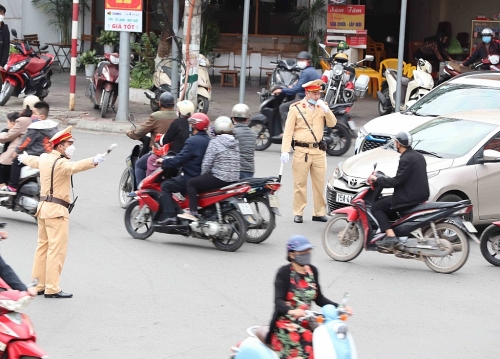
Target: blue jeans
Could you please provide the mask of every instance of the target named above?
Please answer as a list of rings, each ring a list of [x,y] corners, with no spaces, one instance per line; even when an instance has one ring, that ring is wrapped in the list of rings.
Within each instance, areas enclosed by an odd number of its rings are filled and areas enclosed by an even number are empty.
[[[240,171],[240,180],[247,178],[252,178],[254,175],[254,173],[252,172]]]
[[[149,152],[138,159],[135,165],[135,174],[136,186],[138,186],[141,181],[145,179],[146,175],[147,167],[147,163],[148,159],[151,154],[151,152]]]

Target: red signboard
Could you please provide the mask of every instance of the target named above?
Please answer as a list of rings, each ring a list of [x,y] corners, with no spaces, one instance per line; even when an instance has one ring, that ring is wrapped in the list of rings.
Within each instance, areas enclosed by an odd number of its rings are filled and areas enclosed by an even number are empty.
[[[108,10],[122,10],[139,11],[143,11],[142,0],[105,0],[105,9]]]
[[[346,30],[364,30],[365,14],[365,5],[328,5],[327,25],[327,29]]]

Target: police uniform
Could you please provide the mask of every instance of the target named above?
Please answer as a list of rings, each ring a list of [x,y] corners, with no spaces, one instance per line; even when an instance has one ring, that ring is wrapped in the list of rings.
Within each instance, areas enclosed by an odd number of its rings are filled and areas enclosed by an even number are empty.
[[[67,249],[69,222],[69,212],[67,206],[70,202],[71,182],[71,176],[76,173],[95,168],[94,158],[89,158],[73,162],[56,150],[38,156],[31,156],[27,155],[22,158],[22,162],[26,165],[40,170],[41,198],[36,214],[38,221],[38,244],[34,259],[32,277],[38,279],[37,289],[39,293],[44,291],[46,296],[60,298],[59,293],[63,293],[59,287],[60,277],[66,256]],[[55,134],[50,141],[54,147],[64,141],[74,141],[71,134],[71,126],[66,129]],[[50,196],[52,167],[56,161],[53,178],[53,189],[52,200]],[[71,297],[70,293],[65,297]]]
[[[305,97],[303,100],[291,105],[286,122],[282,144],[282,152],[289,152],[292,145],[294,146],[294,151],[292,165],[292,171],[294,179],[293,211],[296,218],[295,222],[301,222],[303,218],[297,218],[297,216],[302,217],[304,209],[307,203],[307,178],[310,171],[311,174],[314,203],[313,216],[313,220],[320,220],[320,217],[325,217],[325,206],[324,191],[326,168],[326,152],[318,149],[318,142],[322,140],[325,123],[329,127],[334,127],[337,121],[333,113],[329,110],[325,112],[319,105],[310,105]],[[302,85],[307,91],[320,91],[322,82],[321,80],[315,80]],[[300,113],[304,116],[316,137],[316,141],[310,130]]]

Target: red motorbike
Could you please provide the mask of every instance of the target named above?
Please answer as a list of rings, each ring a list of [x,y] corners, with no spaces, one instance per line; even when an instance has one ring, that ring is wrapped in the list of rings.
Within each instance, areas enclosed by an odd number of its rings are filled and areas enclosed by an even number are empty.
[[[28,358],[37,359],[48,358],[47,354],[36,344],[36,336],[32,322],[26,314],[18,312],[30,302],[32,298],[29,293],[11,289],[0,277],[0,358],[15,359]]]
[[[105,60],[100,62],[97,66],[93,76],[90,80],[86,93],[86,96],[90,99],[93,104],[94,109],[100,109],[102,119],[106,117],[109,106],[116,112],[114,106],[118,96],[119,63],[119,53],[104,53]]]
[[[325,251],[334,260],[345,262],[355,259],[361,252],[363,248],[368,251],[377,251],[388,254],[392,254],[400,258],[424,261],[429,268],[440,273],[451,273],[461,268],[466,262],[469,252],[468,236],[477,241],[474,234],[475,230],[474,226],[460,218],[472,210],[472,206],[468,200],[457,202],[433,202],[421,204],[401,211],[393,219],[392,228],[401,241],[392,251],[377,247],[376,242],[387,235],[380,231],[377,221],[371,212],[371,206],[380,197],[382,190],[379,186],[372,184],[361,189],[351,202],[352,206],[342,208],[334,211],[324,230],[322,240]],[[383,172],[373,172],[377,176],[383,176]]]
[[[176,170],[172,169],[164,170],[159,168],[140,183],[137,190],[129,195],[134,198],[128,205],[125,212],[125,224],[128,232],[133,238],[145,240],[155,232],[188,236],[212,241],[215,247],[220,250],[233,252],[240,248],[245,242],[248,225],[255,225],[252,208],[242,197],[252,188],[247,182],[238,183],[216,190],[199,194],[199,221],[192,222],[178,218],[177,224],[169,225],[160,225],[156,223],[161,215],[160,199],[162,194],[160,185],[163,181],[175,175]],[[189,200],[178,193],[174,193],[173,198],[181,210],[189,209]]]
[[[26,42],[17,38],[17,32],[13,28],[11,32],[15,38],[10,45],[17,51],[10,55],[6,66],[0,70],[1,81],[3,82],[0,94],[0,106],[4,106],[12,96],[19,96],[22,92],[25,95],[37,95],[41,101],[48,96],[51,85],[51,80],[52,72],[51,67],[54,61],[54,55],[48,54],[37,55],[31,46]],[[45,50],[48,46],[43,46],[39,50]]]
[[[474,71],[479,70],[484,67],[489,66],[489,71],[500,71],[500,55],[489,55],[488,58],[483,59],[475,63],[469,67],[464,66],[458,62],[447,62],[443,70],[443,74],[440,78],[438,84],[442,83],[448,80],[461,74]]]
[[[490,263],[496,266],[500,266],[500,221],[497,221],[485,229],[481,236],[480,241],[480,246],[481,252],[484,258]]]

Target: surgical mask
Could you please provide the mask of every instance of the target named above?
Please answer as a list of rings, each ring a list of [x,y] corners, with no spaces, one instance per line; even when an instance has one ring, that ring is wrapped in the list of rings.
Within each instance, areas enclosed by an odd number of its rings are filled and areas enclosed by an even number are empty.
[[[40,118],[36,115],[32,115],[31,117],[32,121],[38,121],[39,119]]]
[[[482,40],[484,43],[488,43],[491,42],[491,38],[492,40],[491,36],[484,36],[483,35]]]
[[[307,61],[297,61],[297,66],[301,69],[305,69],[307,66]]]
[[[300,254],[296,254],[294,260],[298,265],[303,266],[310,264],[311,260],[311,254],[309,251],[308,253]]]
[[[0,22],[3,22],[5,17],[4,15],[0,15]]]
[[[308,103],[314,106],[315,105],[317,104],[317,101],[312,99],[308,99]]]
[[[65,149],[65,154],[70,158],[72,157],[75,151],[75,146],[73,145],[71,145]]]

